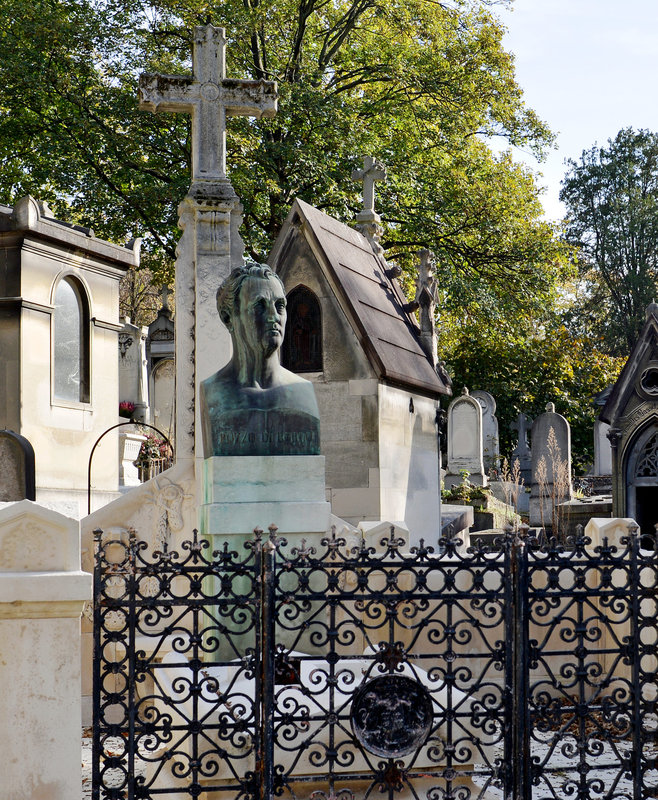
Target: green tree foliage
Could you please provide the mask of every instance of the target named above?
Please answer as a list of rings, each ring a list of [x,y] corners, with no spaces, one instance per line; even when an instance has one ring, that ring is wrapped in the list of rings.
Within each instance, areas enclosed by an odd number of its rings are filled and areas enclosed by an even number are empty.
[[[601,347],[614,354],[628,355],[643,324],[645,308],[655,296],[658,277],[658,134],[643,130],[638,131],[628,128],[620,131],[607,147],[594,147],[583,152],[579,162],[570,161],[560,196],[567,208],[566,240],[578,248],[580,273],[583,281],[582,296],[572,315],[572,325],[599,339]]]
[[[251,255],[264,259],[294,198],[298,196],[347,221],[358,211],[360,189],[348,178],[364,154],[376,155],[387,164],[391,181],[378,191],[387,254],[411,270],[414,250],[428,246],[436,252],[440,280],[453,304],[494,313],[527,313],[528,299],[549,295],[562,270],[554,231],[543,222],[534,179],[506,154],[494,156],[485,143],[493,135],[541,153],[552,139],[545,125],[526,107],[514,78],[513,59],[501,46],[502,28],[486,2],[475,0],[251,0],[164,0],[158,3],[135,3],[131,0],[0,0],[4,25],[0,35],[0,194],[7,203],[28,192],[49,201],[58,215],[92,226],[98,234],[115,239],[144,236],[144,264],[161,280],[170,280],[176,240],[176,208],[189,182],[189,121],[185,115],[152,115],[137,110],[137,82],[140,71],[189,72],[193,25],[210,20],[227,28],[229,76],[277,79],[280,93],[279,114],[272,120],[233,119],[229,127],[228,158],[232,181],[246,208],[243,235]]]
[[[484,327],[479,320],[468,315],[447,320],[443,330],[442,345],[452,368],[455,391],[466,385],[470,390],[486,389],[496,397],[499,423],[501,453],[509,456],[516,442],[516,433],[509,427],[521,411],[534,418],[543,412],[548,402],[555,402],[556,411],[566,417],[572,428],[572,460],[575,473],[582,475],[593,459],[593,424],[599,411],[592,402],[596,394],[615,381],[625,360],[601,353],[592,341],[582,336],[573,334],[562,322],[559,313],[545,314],[541,323],[517,318]]]

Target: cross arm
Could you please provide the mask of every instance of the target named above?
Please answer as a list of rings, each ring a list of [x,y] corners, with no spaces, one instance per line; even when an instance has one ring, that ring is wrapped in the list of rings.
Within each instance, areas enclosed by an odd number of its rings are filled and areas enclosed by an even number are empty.
[[[144,73],[140,75],[139,86],[139,108],[155,113],[161,111],[190,111],[196,98],[194,79],[190,77],[165,75],[161,74]]]
[[[276,115],[277,109],[278,91],[276,81],[255,80],[223,79],[222,84],[222,99],[225,106],[227,115],[234,116],[272,117]]]

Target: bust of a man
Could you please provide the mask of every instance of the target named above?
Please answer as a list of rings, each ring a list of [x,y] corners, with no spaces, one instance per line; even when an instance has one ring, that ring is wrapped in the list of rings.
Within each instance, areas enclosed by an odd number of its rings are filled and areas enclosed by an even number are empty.
[[[201,383],[201,416],[205,457],[245,455],[319,455],[319,414],[313,385],[280,365],[280,353],[286,325],[286,299],[282,281],[268,266],[247,261],[242,267],[236,268],[220,287],[217,294],[217,306],[220,318],[231,334],[233,349],[231,361],[216,373]]]

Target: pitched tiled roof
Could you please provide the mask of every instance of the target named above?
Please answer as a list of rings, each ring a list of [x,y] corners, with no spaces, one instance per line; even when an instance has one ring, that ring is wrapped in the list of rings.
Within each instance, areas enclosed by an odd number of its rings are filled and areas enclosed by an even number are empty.
[[[338,301],[355,328],[364,349],[378,375],[389,382],[433,395],[451,394],[450,381],[447,375],[438,374],[420,345],[418,325],[405,309],[407,301],[397,281],[386,273],[389,268],[384,258],[375,254],[369,242],[362,234],[298,199],[294,204],[269,260],[277,268],[276,260],[285,240],[300,223],[303,232],[336,291]]]

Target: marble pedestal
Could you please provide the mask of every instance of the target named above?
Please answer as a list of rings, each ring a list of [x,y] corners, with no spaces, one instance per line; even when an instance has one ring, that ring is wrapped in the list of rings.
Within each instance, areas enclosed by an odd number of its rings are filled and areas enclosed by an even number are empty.
[[[204,494],[200,512],[200,529],[203,535],[211,534],[217,537],[251,534],[257,526],[266,531],[269,525],[276,524],[280,535],[292,540],[304,537],[308,540],[315,535],[326,535],[330,519],[330,505],[325,498],[325,460],[323,456],[227,456],[205,459],[203,471]]]

